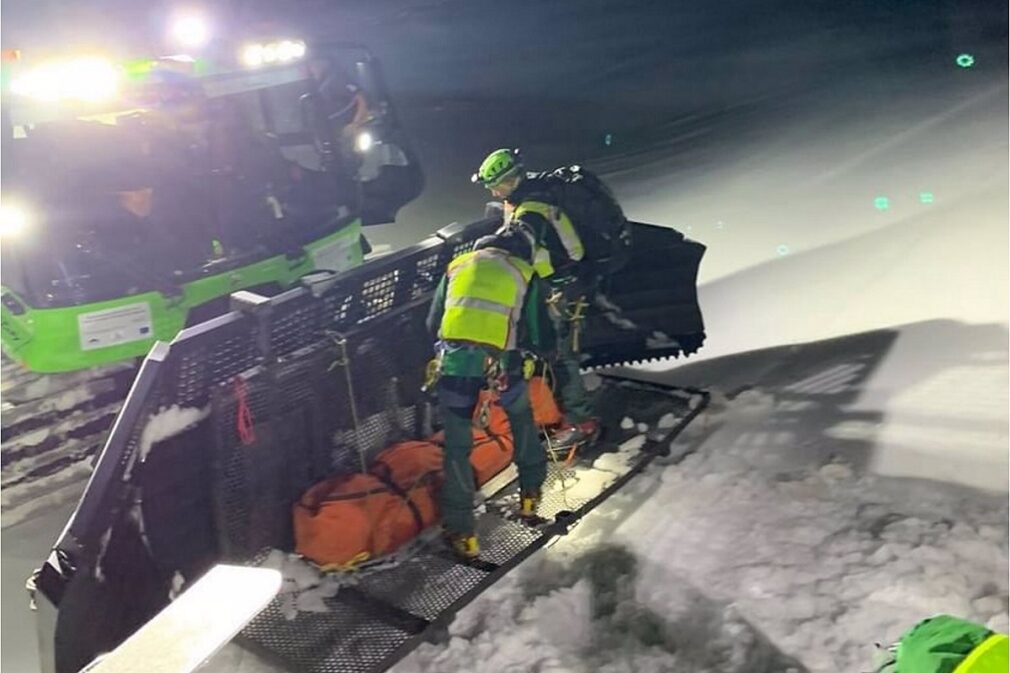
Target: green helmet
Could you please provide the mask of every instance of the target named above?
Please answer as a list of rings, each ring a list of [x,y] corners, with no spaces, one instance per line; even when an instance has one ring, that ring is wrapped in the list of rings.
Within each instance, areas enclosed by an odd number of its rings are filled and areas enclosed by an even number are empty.
[[[521,156],[518,149],[511,150],[507,149],[497,149],[488,155],[482,163],[477,172],[473,174],[471,180],[475,183],[480,182],[485,188],[491,188],[498,184],[504,179],[521,171],[523,167]]]

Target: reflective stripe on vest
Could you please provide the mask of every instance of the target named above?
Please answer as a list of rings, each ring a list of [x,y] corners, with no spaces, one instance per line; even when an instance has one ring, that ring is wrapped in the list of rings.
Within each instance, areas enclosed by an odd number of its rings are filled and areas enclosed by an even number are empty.
[[[452,261],[447,270],[448,279],[444,311],[439,332],[440,339],[489,345],[499,349],[508,350],[516,348],[516,330],[529,281],[534,271],[531,266],[494,249],[486,249],[461,255]]]
[[[1008,636],[1000,633],[994,633],[972,650],[966,658],[954,669],[953,673],[1002,673],[1007,670],[1008,662]]]
[[[584,254],[584,246],[569,217],[559,208],[543,202],[529,200],[523,202],[516,207],[513,213],[513,218],[518,219],[527,211],[541,215],[551,224],[558,236],[570,259],[574,261],[582,261]],[[554,274],[554,268],[549,253],[545,247],[539,246],[534,252],[534,269],[542,279]]]

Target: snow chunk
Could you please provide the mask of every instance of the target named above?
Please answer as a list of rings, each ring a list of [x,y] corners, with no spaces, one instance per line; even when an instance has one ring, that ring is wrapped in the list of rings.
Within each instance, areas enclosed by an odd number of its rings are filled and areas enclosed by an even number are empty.
[[[210,405],[203,408],[173,406],[160,411],[149,418],[141,434],[138,450],[131,458],[124,474],[124,480],[129,480],[134,466],[138,463],[144,464],[153,445],[184,432],[210,415]]]
[[[175,571],[174,575],[173,575],[169,592],[169,600],[174,601],[182,592],[183,588],[185,585],[185,579],[179,571]]]
[[[634,452],[636,453],[641,450],[645,443],[647,438],[645,435],[638,435],[625,441],[619,447],[619,452],[624,453]]]
[[[821,467],[818,472],[822,479],[826,481],[844,481],[853,478],[853,471],[851,467],[842,463],[830,463]]]
[[[657,428],[664,430],[672,428],[677,424],[677,418],[675,414],[671,413],[665,413],[659,420],[657,424]]]
[[[637,423],[636,428],[639,433],[643,433],[643,434],[648,432],[649,428],[648,424],[644,423]]]
[[[1003,614],[995,615],[986,622],[987,628],[1002,633],[1007,633],[1010,629],[1010,617],[1005,613]]]
[[[647,337],[646,342],[646,349],[657,349],[664,348],[679,347],[679,342],[674,338],[661,331],[653,331],[650,337]]]
[[[281,587],[278,593],[280,608],[286,619],[294,620],[300,612],[326,612],[331,610],[324,600],[337,595],[341,587],[354,583],[356,579],[345,574],[324,574],[313,565],[297,554],[288,554],[273,548],[259,566],[280,571],[283,578]]]
[[[1006,603],[1000,598],[993,595],[989,595],[972,601],[972,606],[977,614],[989,616],[997,616],[1006,613]]]
[[[626,430],[630,430],[635,427],[636,423],[631,417],[625,417],[621,420],[620,425],[621,429]]]

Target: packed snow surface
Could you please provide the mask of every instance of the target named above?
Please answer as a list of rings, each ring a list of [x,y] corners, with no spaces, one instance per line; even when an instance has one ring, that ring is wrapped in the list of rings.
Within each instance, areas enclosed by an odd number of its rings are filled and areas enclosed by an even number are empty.
[[[1007,503],[1005,497],[983,495],[959,486],[859,474],[841,453],[821,459],[817,450],[800,459],[790,446],[763,429],[794,415],[792,402],[778,400],[774,391],[751,390],[732,399],[720,398],[677,442],[700,445],[679,464],[654,467],[588,517],[573,534],[533,558],[459,614],[442,643],[424,645],[394,669],[397,673],[467,671],[612,672],[867,671],[877,643],[890,643],[915,621],[940,611],[960,615],[1007,630]],[[840,440],[828,440],[840,451]]]

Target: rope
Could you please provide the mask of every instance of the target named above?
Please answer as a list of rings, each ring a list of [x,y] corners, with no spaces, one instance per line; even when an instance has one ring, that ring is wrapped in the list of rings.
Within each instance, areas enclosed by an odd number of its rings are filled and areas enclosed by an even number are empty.
[[[559,317],[571,323],[572,352],[578,353],[580,349],[580,334],[589,304],[583,294],[573,301],[563,305],[564,293],[560,290],[554,290],[545,302],[550,312]]]
[[[254,428],[254,420],[248,402],[248,392],[247,385],[244,379],[237,375],[234,380],[234,392],[237,403],[236,420],[236,430],[239,438],[243,445],[247,446],[253,444],[256,440],[256,436]]]
[[[346,563],[331,563],[319,566],[319,570],[324,573],[339,572],[349,572],[358,570],[362,563],[370,560],[371,556],[367,551],[361,551]]]
[[[565,508],[570,511],[571,507],[567,498],[568,488],[565,478],[564,472],[564,468],[560,467],[555,452],[551,443],[550,436],[542,425],[540,430],[544,432],[547,444],[547,453],[554,464],[559,476],[562,487],[562,496]]]
[[[355,447],[358,453],[361,473],[367,473],[367,466],[364,451],[361,445],[360,430],[360,424],[355,401],[355,395],[350,367],[350,362],[347,350],[347,340],[336,333],[328,332],[328,334],[340,350],[340,357],[329,366],[328,371],[332,371],[337,366],[343,367],[345,373],[349,405],[354,426]]]
[[[572,332],[572,346],[573,352],[578,353],[580,350],[580,341],[579,337],[585,315],[585,310],[588,306],[584,295],[573,302],[569,303],[567,307],[567,315],[568,319],[572,324],[571,328]]]
[[[489,358],[485,371],[486,389],[489,393],[481,403],[478,415],[478,425],[482,430],[487,431],[490,426],[490,406],[493,401],[500,400],[501,390],[505,388],[504,379],[506,374],[502,372],[501,361],[496,358]]]

